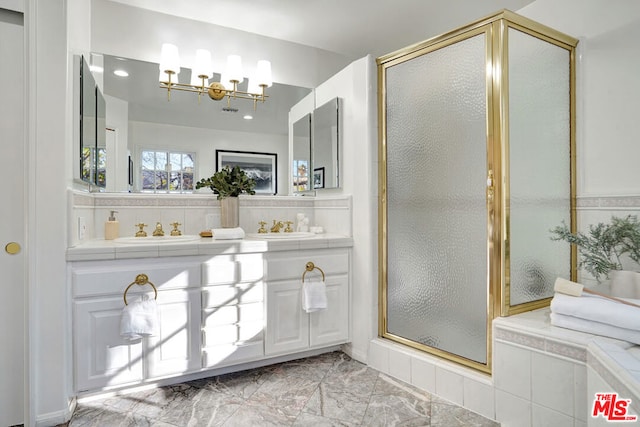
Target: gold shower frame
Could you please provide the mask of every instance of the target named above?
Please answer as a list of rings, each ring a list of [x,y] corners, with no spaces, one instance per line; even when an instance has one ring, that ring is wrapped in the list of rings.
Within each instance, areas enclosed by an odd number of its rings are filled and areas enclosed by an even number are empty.
[[[495,317],[512,315],[548,306],[550,297],[517,305],[511,305],[510,301],[509,212],[509,178],[508,55],[508,29],[512,28],[560,47],[569,51],[570,85],[570,227],[573,233],[576,229],[576,224],[575,105],[575,48],[579,40],[507,10],[501,11],[460,28],[377,58],[378,71],[379,175],[378,228],[379,232],[378,252],[379,268],[379,305],[378,327],[380,336],[486,373],[492,373],[492,322]],[[487,161],[487,170],[497,184],[487,188],[487,254],[488,258],[487,283],[487,345],[486,364],[482,363],[389,333],[387,329],[387,286],[388,280],[387,261],[387,198],[386,81],[386,69],[393,66],[483,33],[486,35],[486,77],[487,125],[486,129]],[[570,256],[572,281],[576,279],[577,252],[572,244]]]

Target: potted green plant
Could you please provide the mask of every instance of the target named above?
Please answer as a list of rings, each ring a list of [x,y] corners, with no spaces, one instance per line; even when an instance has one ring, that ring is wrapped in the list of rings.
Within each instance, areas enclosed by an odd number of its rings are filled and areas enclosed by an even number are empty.
[[[239,226],[239,209],[238,196],[241,194],[247,194],[254,195],[256,183],[254,179],[249,177],[238,165],[231,167],[225,166],[208,178],[204,178],[196,183],[196,190],[208,186],[216,195],[221,204],[221,226],[224,228],[233,228]]]
[[[580,265],[599,282],[603,278],[609,278],[609,272],[623,269],[623,260],[628,259],[640,264],[640,224],[636,216],[628,215],[627,217],[621,218],[613,216],[609,224],[601,223],[590,225],[587,233],[572,233],[565,222],[551,230],[553,240],[564,241],[577,246],[580,257]]]

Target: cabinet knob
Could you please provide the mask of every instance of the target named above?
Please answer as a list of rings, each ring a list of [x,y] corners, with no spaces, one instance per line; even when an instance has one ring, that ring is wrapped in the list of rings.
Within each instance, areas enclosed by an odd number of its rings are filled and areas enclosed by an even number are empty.
[[[16,242],[9,242],[5,247],[5,251],[9,254],[13,255],[19,253],[21,249],[21,245]]]

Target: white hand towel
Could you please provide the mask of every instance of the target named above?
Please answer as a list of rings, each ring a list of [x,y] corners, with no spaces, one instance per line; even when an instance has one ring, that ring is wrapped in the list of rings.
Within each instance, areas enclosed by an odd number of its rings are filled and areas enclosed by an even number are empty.
[[[303,309],[308,313],[314,312],[326,309],[328,305],[327,303],[326,286],[325,281],[317,281],[309,280],[303,282],[302,303]]]
[[[640,332],[640,308],[633,307],[597,296],[588,294],[583,294],[579,297],[570,296],[565,294],[555,293],[550,306],[551,312],[610,325],[617,327]],[[640,304],[639,300],[628,299],[628,301],[636,304]]]
[[[622,328],[599,322],[579,318],[552,312],[550,315],[551,325],[564,328],[588,333],[601,336],[609,337],[622,340],[636,344],[640,344],[640,333],[639,331]]]
[[[227,240],[242,239],[245,237],[245,233],[243,229],[239,227],[234,228],[217,228],[212,230],[213,235],[212,237],[216,240]]]
[[[152,336],[157,335],[159,321],[157,305],[155,299],[147,299],[145,300],[138,300],[130,302],[124,308],[121,315],[120,332],[121,336],[128,340],[136,340],[146,336]]]

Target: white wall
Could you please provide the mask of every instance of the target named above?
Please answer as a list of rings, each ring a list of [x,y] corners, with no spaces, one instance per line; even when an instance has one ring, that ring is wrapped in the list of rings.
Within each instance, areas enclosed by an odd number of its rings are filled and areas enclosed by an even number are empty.
[[[30,377],[31,420],[27,420],[29,425],[36,425],[35,418],[62,422],[68,413],[69,398],[71,390],[70,359],[70,342],[68,338],[68,299],[66,293],[66,265],[65,261],[66,239],[66,171],[70,171],[72,159],[67,154],[67,141],[71,140],[68,97],[67,80],[67,2],[63,0],[28,0],[25,24],[28,34],[28,170],[28,242],[27,246],[28,256]]]
[[[377,175],[378,168],[377,149],[376,91],[377,85],[375,63],[371,55],[353,62],[315,89],[315,106],[320,106],[337,96],[342,98],[341,110],[340,155],[341,163],[340,178],[341,188],[333,190],[317,190],[317,197],[343,193],[352,195],[352,233],[354,240],[352,263],[352,286],[351,305],[352,327],[350,348],[347,349],[355,359],[366,362],[369,342],[376,335],[377,313]],[[320,224],[327,223],[317,212],[315,220]]]
[[[271,153],[277,153],[277,182],[279,194],[288,194],[288,182],[286,173],[288,162],[288,135],[261,134],[242,132],[236,132],[149,123],[145,122],[129,122],[129,146],[132,151],[132,155],[138,158],[141,149],[174,149],[178,148],[187,152],[196,152],[196,181],[209,177],[215,172],[215,149]],[[135,158],[133,163],[137,165]]]

